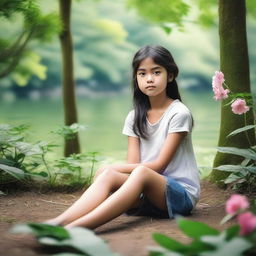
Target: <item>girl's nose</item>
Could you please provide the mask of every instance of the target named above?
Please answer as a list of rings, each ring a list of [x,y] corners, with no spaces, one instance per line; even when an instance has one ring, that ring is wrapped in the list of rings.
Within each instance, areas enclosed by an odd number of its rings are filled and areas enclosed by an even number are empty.
[[[150,73],[148,76],[147,74],[147,82],[152,82],[153,81],[153,77]]]

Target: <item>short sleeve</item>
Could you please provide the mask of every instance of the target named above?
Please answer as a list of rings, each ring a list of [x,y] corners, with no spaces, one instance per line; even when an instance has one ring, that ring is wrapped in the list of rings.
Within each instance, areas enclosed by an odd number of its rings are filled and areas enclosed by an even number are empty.
[[[169,124],[168,133],[181,132],[190,132],[192,129],[192,117],[189,111],[185,111],[183,112],[178,112],[173,115],[170,120]]]
[[[125,135],[135,137],[139,138],[138,137],[134,132],[133,130],[134,118],[134,110],[130,111],[125,120],[125,121],[122,133]]]

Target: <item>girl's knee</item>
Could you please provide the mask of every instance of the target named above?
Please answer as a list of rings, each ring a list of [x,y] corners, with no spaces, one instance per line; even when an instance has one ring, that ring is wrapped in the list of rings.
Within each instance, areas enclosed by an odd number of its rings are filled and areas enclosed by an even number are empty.
[[[149,168],[142,165],[137,167],[132,171],[131,176],[135,176],[137,179],[140,178],[144,180],[145,179],[148,177],[149,171],[152,169],[149,169]]]
[[[117,171],[114,170],[110,168],[105,168],[107,169],[104,169],[100,175],[100,177],[102,177],[104,179],[112,179],[117,175]]]

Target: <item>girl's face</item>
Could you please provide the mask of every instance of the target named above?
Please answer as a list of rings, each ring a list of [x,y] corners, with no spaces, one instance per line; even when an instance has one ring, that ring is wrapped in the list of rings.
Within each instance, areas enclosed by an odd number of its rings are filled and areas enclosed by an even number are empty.
[[[137,77],[137,81],[139,88],[143,93],[149,97],[152,97],[157,96],[161,94],[165,94],[166,96],[166,90],[167,82],[172,80],[172,76],[168,77],[167,71],[164,67],[160,65],[155,63],[151,58],[147,58],[142,61],[141,62],[137,70],[136,77]]]

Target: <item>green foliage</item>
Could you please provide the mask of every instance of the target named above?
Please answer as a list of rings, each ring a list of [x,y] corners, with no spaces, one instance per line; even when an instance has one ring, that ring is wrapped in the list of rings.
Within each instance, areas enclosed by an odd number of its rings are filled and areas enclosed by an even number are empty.
[[[80,125],[76,123],[73,124],[69,126],[63,126],[60,128],[54,131],[51,131],[54,133],[60,135],[66,139],[71,139],[75,138],[75,135],[80,131],[86,130],[84,129],[86,128],[84,125]]]
[[[198,16],[196,19],[196,23],[204,27],[210,27],[215,26],[217,25],[218,11],[218,4],[217,0],[211,0],[207,1],[201,0],[191,0],[191,4],[198,7]]]
[[[16,77],[13,78],[22,85],[24,85],[32,75],[38,75],[42,79],[42,71],[40,72],[29,63],[37,64],[38,68],[42,68],[42,66],[38,64],[38,56],[32,53],[28,48],[32,41],[49,42],[60,30],[61,26],[58,17],[55,13],[43,14],[40,9],[35,0],[29,0],[21,1],[13,0],[9,1],[3,0],[0,4],[0,19],[4,20],[4,24],[13,23],[14,18],[18,19],[17,26],[23,25],[18,32],[13,36],[6,37],[7,33],[1,34],[6,38],[0,38],[0,78],[5,77],[15,70]],[[20,61],[24,58],[33,58],[34,55],[34,60],[24,61],[20,66]]]
[[[253,17],[254,18],[256,18],[256,3],[255,1],[247,0],[246,0],[247,12],[247,13]]]
[[[248,192],[253,192],[256,188],[256,146],[252,146],[247,149],[242,149],[234,147],[219,147],[217,151],[224,153],[237,155],[243,157],[244,159],[240,165],[223,165],[213,168],[220,171],[229,172],[231,173],[228,176],[224,181],[227,185],[228,184],[232,183],[234,189],[239,189],[248,190]],[[234,136],[243,132],[247,132],[248,130],[255,129],[256,125],[248,125],[231,132],[227,137]]]
[[[41,57],[35,53],[31,51],[27,50],[24,54],[22,59],[20,60],[19,64],[12,73],[11,75],[13,80],[20,86],[25,86],[29,80],[32,74],[43,80],[46,79],[46,73],[47,69],[46,66],[42,65],[41,62]]]
[[[227,138],[233,136],[237,134],[251,129],[255,129],[256,127],[256,125],[249,125],[245,126],[241,128],[235,130],[228,135]]]
[[[57,175],[61,175],[60,181],[61,183],[65,181],[66,180],[70,183],[81,182],[82,178],[82,174],[83,168],[87,169],[89,173],[88,179],[86,181],[87,184],[90,184],[92,181],[92,175],[93,177],[95,162],[96,164],[99,160],[98,155],[97,157],[98,152],[89,152],[85,154],[72,154],[68,157],[60,158],[62,159],[57,160],[55,166],[59,169],[54,173]],[[87,163],[86,165],[84,164]],[[73,180],[72,182],[70,181]]]
[[[161,26],[165,28],[168,27],[164,24],[169,23],[174,23],[180,28],[184,27],[183,26],[183,20],[182,19],[188,14],[189,10],[189,6],[185,1],[175,0],[171,1],[167,0],[156,1],[158,0],[128,0],[127,2],[129,7],[135,7],[140,15],[149,21],[156,23]]]
[[[180,228],[185,234],[192,238],[197,239],[201,237],[203,235],[218,235],[219,233],[220,232],[215,229],[214,229],[203,223],[190,221],[188,220],[182,219],[180,219],[177,221]]]
[[[239,229],[238,226],[233,226],[222,232],[212,228],[205,224],[200,222],[195,222],[183,219],[178,219],[178,225],[183,232],[187,235],[193,239],[189,244],[183,244],[173,239],[161,234],[153,234],[153,239],[162,247],[155,247],[150,249],[150,256],[179,256],[183,255],[194,256],[222,256],[231,255],[240,256],[244,255],[244,252],[249,250],[249,249],[253,248],[253,244],[250,240],[243,237],[238,236]]]
[[[29,175],[29,171],[37,167],[38,163],[32,160],[30,161],[24,162],[25,158],[29,158],[32,156],[39,155],[42,153],[38,144],[31,144],[24,141],[24,134],[29,127],[26,125],[13,126],[7,125],[0,125],[0,158],[1,168],[0,166],[1,183],[9,182],[13,180],[12,178],[18,179],[18,180],[26,182],[30,179]]]
[[[38,181],[41,182],[47,183],[51,186],[62,186],[64,185],[80,187],[87,183],[91,182],[95,164],[99,159],[97,156],[98,152],[89,152],[86,154],[73,154],[68,157],[59,159],[52,162],[48,160],[46,155],[57,145],[46,142],[40,141],[34,144],[30,143],[26,141],[26,133],[29,127],[25,125],[12,126],[10,125],[0,125],[0,184],[9,183],[16,181],[18,181],[29,186]],[[79,131],[83,126],[76,124],[71,127],[63,127],[70,132],[69,136]],[[83,176],[85,171],[88,172],[88,177]]]
[[[62,252],[55,255],[83,256],[81,255],[90,256],[118,256],[118,254],[111,252],[111,251],[105,241],[100,238],[96,236],[94,232],[86,228],[76,227],[69,230],[59,226],[52,226],[47,224],[31,223],[16,225],[11,229],[11,233],[29,233],[35,235],[39,243],[46,246],[50,246],[55,248]]]

